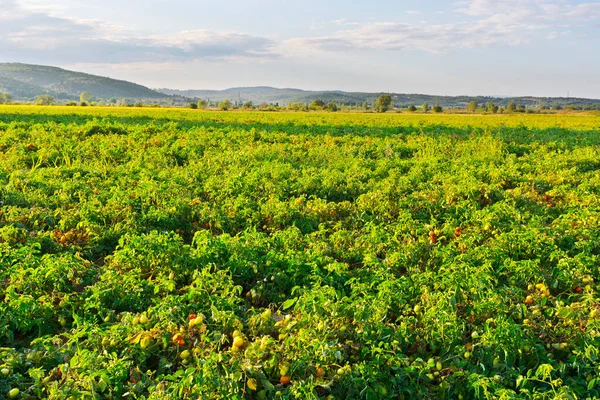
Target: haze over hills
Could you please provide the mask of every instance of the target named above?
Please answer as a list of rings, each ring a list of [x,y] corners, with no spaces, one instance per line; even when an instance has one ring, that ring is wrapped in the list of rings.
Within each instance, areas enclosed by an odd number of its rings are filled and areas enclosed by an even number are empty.
[[[339,105],[360,105],[365,102],[373,104],[383,92],[348,92],[336,90],[328,91],[313,91],[289,88],[282,89],[265,86],[258,87],[243,87],[220,90],[187,90],[155,89],[158,91],[169,95],[208,100],[212,102],[226,100],[241,102],[251,101],[255,104],[264,103],[285,105],[292,103],[302,103],[307,104],[318,99],[328,102],[334,102]],[[544,105],[549,106],[559,105],[592,106],[600,106],[600,100],[577,98],[562,98],[491,96],[443,96],[416,94],[390,93],[395,107],[406,107],[412,105],[418,106],[426,102],[432,105],[438,103],[444,107],[465,107],[470,101],[476,101],[479,105],[492,102],[500,106],[504,106],[513,101],[526,106]]]
[[[126,99],[130,101],[141,101],[173,105],[183,105],[198,99],[207,99],[214,103],[224,100],[229,100],[235,103],[251,101],[256,105],[261,103],[285,105],[292,103],[308,104],[318,99],[346,106],[360,106],[365,103],[373,104],[382,92],[346,92],[337,90],[327,91],[315,91],[287,88],[280,89],[266,86],[233,88],[222,90],[183,90],[161,89],[154,90],[138,84],[84,73],[71,71],[56,67],[15,63],[0,63],[0,91],[10,93],[15,101],[32,101],[38,95],[47,94],[53,96],[60,102],[79,99],[81,92],[88,92],[96,99]],[[492,102],[499,106],[505,106],[512,101],[525,106],[561,106],[572,105],[584,108],[600,108],[600,99],[562,98],[487,96],[439,96],[431,95],[390,93],[395,107],[418,106],[426,102],[432,105],[438,103],[443,107],[465,107],[471,100],[481,104]]]
[[[47,94],[61,100],[70,100],[79,99],[79,95],[83,92],[89,92],[93,97],[104,99],[116,98],[139,99],[163,99],[167,97],[165,94],[157,92],[138,84],[84,73],[71,71],[56,67],[15,63],[0,63],[0,91],[8,92],[17,100],[30,100],[41,94]]]

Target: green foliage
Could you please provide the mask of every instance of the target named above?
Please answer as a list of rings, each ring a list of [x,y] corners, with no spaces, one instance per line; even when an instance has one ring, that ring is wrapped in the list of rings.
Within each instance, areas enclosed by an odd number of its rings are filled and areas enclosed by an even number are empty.
[[[0,91],[0,104],[8,104],[11,102],[12,98],[12,96],[8,93],[7,93]]]
[[[377,100],[374,105],[374,109],[378,112],[383,113],[387,111],[391,108],[392,103],[392,99],[390,95],[388,94],[384,94],[380,96],[379,96]]]
[[[2,106],[0,114],[0,398],[17,388],[22,398],[256,399],[269,398],[304,399],[487,398],[600,398],[600,296],[597,285],[600,262],[600,144],[598,116],[562,115],[466,115],[222,112],[136,108],[77,108]]]
[[[208,107],[208,103],[207,100],[202,99],[197,102],[197,108],[200,109],[206,109]]]
[[[317,99],[310,103],[309,105],[309,109],[314,111],[318,110],[322,110],[326,107],[326,103],[322,100],[321,99]]]
[[[223,111],[227,111],[232,108],[233,105],[232,104],[229,100],[225,100],[221,102],[218,105],[219,110]]]
[[[406,109],[410,112],[416,112],[417,110],[416,106],[412,105],[411,105]]]
[[[467,106],[467,111],[470,113],[474,113],[476,112],[478,107],[478,103],[475,101],[471,101]]]
[[[55,98],[52,96],[46,94],[44,95],[40,95],[36,97],[36,99],[35,103],[38,105],[51,105],[55,103]]]
[[[92,99],[92,95],[88,92],[82,92],[80,95],[80,103],[90,103]]]
[[[428,103],[423,103],[421,107],[422,112],[427,113],[429,111],[430,107]]]
[[[192,109],[198,109],[198,104],[195,102],[190,102],[189,104],[189,108]]]
[[[436,113],[440,113],[443,112],[443,108],[438,104],[435,104],[433,107],[433,111]]]

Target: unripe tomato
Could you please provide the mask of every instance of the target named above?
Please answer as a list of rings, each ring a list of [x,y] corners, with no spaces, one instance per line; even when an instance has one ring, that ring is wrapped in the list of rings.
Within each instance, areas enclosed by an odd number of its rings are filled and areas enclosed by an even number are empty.
[[[20,390],[17,388],[12,388],[8,393],[8,397],[12,399],[17,398],[19,396]]]
[[[139,318],[139,322],[142,324],[147,324],[149,321],[148,317],[145,314],[143,315]]]
[[[244,339],[240,336],[236,336],[233,341],[233,346],[237,348],[239,348],[243,347],[245,343]]]
[[[180,353],[180,358],[184,359],[184,360],[189,358],[191,356],[191,352],[190,354],[189,350],[185,350]]]
[[[145,337],[142,338],[140,342],[140,347],[143,349],[145,349],[150,346],[151,342],[152,342],[150,337],[145,336]]]
[[[256,391],[257,389],[257,384],[258,384],[256,379],[252,378],[250,378],[247,383],[247,385],[250,390]]]
[[[10,370],[7,368],[2,368],[1,373],[4,376],[8,376],[10,374]]]

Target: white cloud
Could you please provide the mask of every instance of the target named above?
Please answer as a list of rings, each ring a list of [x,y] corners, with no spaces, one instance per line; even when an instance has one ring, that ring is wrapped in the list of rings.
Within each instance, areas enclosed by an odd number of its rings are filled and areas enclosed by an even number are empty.
[[[452,16],[446,13],[448,22],[432,24],[414,20],[407,22],[360,22],[338,19],[327,24],[333,33],[322,36],[307,36],[280,41],[236,32],[217,32],[200,29],[173,34],[143,36],[131,28],[94,20],[85,20],[62,17],[55,14],[56,8],[38,0],[0,0],[0,61],[16,61],[63,64],[86,63],[122,64],[129,63],[169,63],[202,60],[268,60],[282,56],[293,58],[325,53],[346,52],[361,50],[396,51],[405,49],[418,50],[439,54],[456,49],[495,46],[512,46],[537,40],[552,40],[583,27],[597,27],[600,22],[600,1],[577,3],[565,0],[472,0],[459,2]],[[419,11],[407,10],[408,15],[419,15]]]
[[[0,58],[37,62],[72,63],[79,62],[100,63],[113,63],[183,61],[203,59],[223,59],[272,58],[277,56],[269,50],[273,43],[270,39],[233,32],[215,32],[203,30],[186,31],[171,35],[140,36],[130,29],[101,21],[89,20],[81,20],[55,16],[39,8],[21,7],[16,1],[4,0],[0,18]]]
[[[355,28],[340,30],[329,36],[291,39],[285,42],[282,51],[291,55],[304,55],[319,52],[362,50],[390,50],[415,49],[435,53],[441,53],[458,48],[477,48],[495,45],[513,46],[539,39],[550,39],[559,37],[551,34],[555,30],[568,28],[572,25],[587,26],[600,19],[600,2],[572,4],[566,1],[558,0],[472,0],[459,3],[456,13],[461,18],[457,21],[443,24],[384,22],[367,23]]]

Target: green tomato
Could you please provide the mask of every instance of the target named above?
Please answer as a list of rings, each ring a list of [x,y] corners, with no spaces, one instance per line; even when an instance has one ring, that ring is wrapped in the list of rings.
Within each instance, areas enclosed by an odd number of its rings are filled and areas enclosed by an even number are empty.
[[[10,374],[10,370],[7,368],[2,368],[1,373],[4,376],[8,376]]]
[[[8,393],[8,397],[11,399],[17,398],[19,396],[20,392],[21,391],[17,388],[12,388]]]
[[[188,359],[191,355],[191,353],[187,350],[185,350],[181,352],[180,357],[185,360],[186,359]]]

